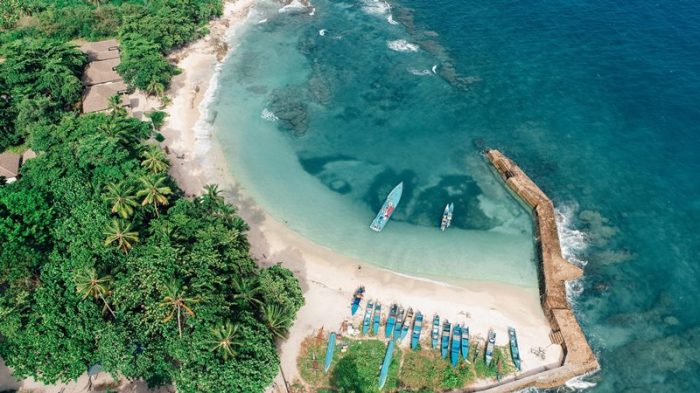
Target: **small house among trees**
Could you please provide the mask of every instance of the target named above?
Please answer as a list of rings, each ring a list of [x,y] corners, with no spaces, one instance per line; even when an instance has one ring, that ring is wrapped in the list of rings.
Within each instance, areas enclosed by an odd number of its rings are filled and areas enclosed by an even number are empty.
[[[105,111],[111,107],[109,100],[111,96],[118,95],[122,96],[121,105],[128,106],[129,102],[123,94],[127,92],[127,86],[116,70],[121,61],[120,56],[119,43],[113,39],[95,42],[87,42],[80,45],[80,49],[88,55],[88,60],[90,61],[86,67],[82,77],[82,82],[85,87],[82,103],[83,113],[88,113]]]

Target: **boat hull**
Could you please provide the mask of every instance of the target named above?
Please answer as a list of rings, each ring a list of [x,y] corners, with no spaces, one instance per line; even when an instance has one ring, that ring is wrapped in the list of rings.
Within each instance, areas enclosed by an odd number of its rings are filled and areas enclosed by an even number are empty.
[[[370,230],[371,229],[379,233],[385,226],[394,212],[400,201],[402,195],[403,187],[403,182],[401,182],[393,189],[387,197],[383,205],[373,221],[370,226]]]

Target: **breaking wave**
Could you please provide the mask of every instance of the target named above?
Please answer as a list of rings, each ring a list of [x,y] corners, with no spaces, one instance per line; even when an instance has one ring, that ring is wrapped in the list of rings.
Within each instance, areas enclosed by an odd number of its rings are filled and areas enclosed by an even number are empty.
[[[273,112],[266,108],[264,108],[261,113],[261,118],[265,120],[274,122],[278,120],[278,118]]]
[[[578,208],[577,206],[565,205],[555,209],[558,233],[562,255],[571,262],[583,268],[588,262],[580,257],[588,246],[588,241],[587,234],[573,226],[574,217]]]
[[[389,24],[396,25],[400,24],[393,19],[393,15],[389,14],[389,16],[387,17],[387,21]]]
[[[326,29],[320,29],[318,32],[320,36],[325,36],[327,31]]]
[[[398,39],[400,40],[387,41],[387,46],[392,50],[399,52],[416,52],[419,50],[419,46],[402,39]]]
[[[382,15],[386,13],[390,10],[391,6],[387,2],[379,0],[364,0],[363,3],[362,9],[365,13],[369,14],[378,15]]]
[[[583,390],[592,388],[596,386],[596,383],[583,380],[586,376],[584,376],[586,375],[582,376],[571,379],[565,383],[565,386],[572,389],[579,390]]]

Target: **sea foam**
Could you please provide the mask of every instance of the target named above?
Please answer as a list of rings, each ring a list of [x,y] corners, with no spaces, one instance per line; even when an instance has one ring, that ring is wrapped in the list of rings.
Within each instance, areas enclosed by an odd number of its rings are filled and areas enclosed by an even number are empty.
[[[384,15],[390,10],[391,6],[387,2],[379,0],[364,0],[363,3],[362,9],[365,13],[369,14],[378,15]]]
[[[580,267],[584,267],[588,262],[579,256],[584,252],[588,245],[588,239],[586,233],[574,227],[573,224],[577,206],[565,205],[556,209],[556,217],[558,234],[560,241],[560,245],[562,254],[566,259]]]
[[[389,24],[396,25],[400,24],[393,19],[393,15],[389,14],[389,16],[387,17],[387,21]]]
[[[268,121],[272,121],[273,122],[278,120],[278,118],[273,112],[266,108],[264,108],[261,113],[261,118]]]
[[[416,52],[419,50],[419,46],[417,44],[411,43],[403,39],[398,39],[400,40],[387,41],[387,46],[392,50],[399,52]]]
[[[409,72],[414,75],[419,76],[430,76],[434,73],[431,72],[431,70],[425,69],[418,69],[410,67],[406,70]]]

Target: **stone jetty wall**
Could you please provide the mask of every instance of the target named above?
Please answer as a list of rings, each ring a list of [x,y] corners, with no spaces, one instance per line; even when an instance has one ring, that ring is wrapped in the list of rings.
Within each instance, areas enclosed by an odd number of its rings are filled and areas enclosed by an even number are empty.
[[[582,275],[582,270],[565,259],[561,253],[556,221],[556,214],[552,202],[546,195],[515,163],[499,151],[491,149],[484,153],[505,183],[532,211],[536,227],[537,255],[539,260],[540,292],[543,310],[552,327],[551,339],[561,345],[564,352],[564,361],[559,367],[543,369],[540,373],[516,376],[514,380],[503,383],[486,390],[490,392],[508,392],[522,389],[531,386],[542,388],[547,388],[561,385],[573,378],[593,372],[599,368],[599,364],[584,335],[571,309],[566,296],[566,281],[573,280]]]

